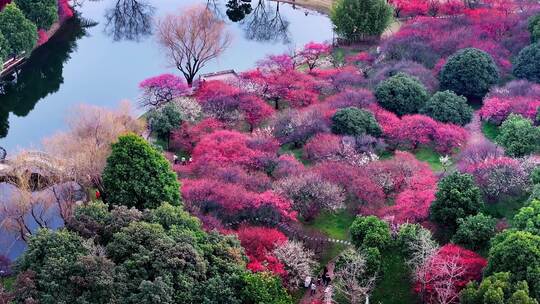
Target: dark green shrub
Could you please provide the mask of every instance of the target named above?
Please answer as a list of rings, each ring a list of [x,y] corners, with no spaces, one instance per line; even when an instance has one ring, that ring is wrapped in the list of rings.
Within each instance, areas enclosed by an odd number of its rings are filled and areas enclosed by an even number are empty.
[[[103,182],[106,190],[106,194],[109,202],[116,205],[124,205],[129,207],[133,206],[139,209],[150,208],[155,208],[161,205],[162,202],[168,202],[177,206],[180,202],[179,184],[177,180],[176,175],[171,169],[169,162],[143,139],[137,135],[129,134],[130,135],[121,136],[117,142],[112,145],[112,152],[107,160],[107,164],[103,173]]]
[[[497,67],[494,61],[490,55],[480,50],[473,48],[467,48],[461,50],[450,56],[448,60],[442,69],[440,75],[440,84],[441,90],[450,90],[459,95],[474,99],[482,99],[489,90],[492,85],[496,84],[499,80],[499,75]]]
[[[338,110],[332,117],[332,131],[337,134],[352,135],[356,136],[364,134],[375,136],[381,136],[381,130],[379,125],[372,113],[355,107],[349,107],[347,108]]]
[[[486,247],[491,239],[496,233],[496,220],[489,216],[480,213],[476,215],[471,215],[457,220],[458,229],[452,239],[453,242],[471,250],[478,250]]]
[[[399,115],[411,114],[418,113],[420,109],[424,106],[429,97],[426,89],[419,80],[404,73],[399,73],[381,82],[376,88],[375,95],[379,103],[382,107]]]
[[[393,12],[393,8],[384,0],[337,0],[334,4],[331,10],[330,17],[333,23],[336,33],[345,38],[355,40],[373,36],[380,36],[392,22]]]
[[[504,147],[506,152],[508,155],[518,157],[530,154],[540,150],[540,128],[533,126],[532,122],[518,114],[510,114],[506,120],[502,124],[499,129],[500,133],[496,138],[496,141]]]
[[[391,242],[391,237],[389,225],[375,216],[368,216],[364,217],[360,216],[355,219],[350,228],[350,231],[353,243],[359,248],[367,248],[372,247],[377,248],[381,251],[388,247]]]
[[[517,78],[521,78],[526,79],[533,82],[540,83],[540,43],[536,43],[525,47],[519,53],[515,60],[513,67],[513,73]]]
[[[467,103],[467,99],[465,97],[456,95],[453,91],[442,91],[434,94],[428,101],[425,106],[421,109],[421,113],[425,114],[439,121],[446,123],[450,123],[458,125],[464,125],[470,122],[472,118],[473,110]]]
[[[443,226],[455,229],[457,224],[458,219],[463,218],[469,215],[476,215],[483,206],[480,189],[476,185],[471,175],[455,172],[439,180],[436,198],[430,208],[430,215],[433,221]]]

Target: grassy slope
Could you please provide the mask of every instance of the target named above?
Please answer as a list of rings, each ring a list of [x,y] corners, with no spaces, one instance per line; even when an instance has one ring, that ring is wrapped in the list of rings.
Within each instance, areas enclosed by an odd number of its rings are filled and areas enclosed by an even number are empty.
[[[303,158],[303,149],[302,147],[296,148],[291,144],[286,144],[280,147],[279,155],[280,154],[291,154],[299,161],[305,165],[309,165],[309,161]]]
[[[439,160],[441,156],[440,154],[432,149],[428,148],[422,147],[413,152],[417,159],[421,161],[427,162],[431,166],[432,170],[437,171],[441,171],[443,168]]]
[[[495,139],[498,135],[499,134],[499,130],[497,126],[494,124],[488,122],[484,122],[482,125],[482,131],[486,138],[487,138],[492,141],[495,141]]]
[[[335,213],[325,212],[322,213],[312,221],[308,223],[304,223],[304,227],[308,230],[321,232],[331,238],[345,240],[349,239],[349,228],[354,219],[354,216],[344,209]],[[322,255],[320,262],[321,268],[347,247],[345,245],[337,244],[332,244],[328,250]]]
[[[412,290],[412,286],[409,279],[410,275],[407,265],[405,264],[403,256],[399,253],[399,249],[394,248],[384,253],[382,257],[382,273],[384,274],[381,280],[377,282],[376,287],[372,294],[371,303],[377,304],[381,303],[386,304],[407,304],[418,303]]]
[[[524,204],[528,197],[526,194],[525,196],[521,197],[510,197],[506,198],[495,204],[486,203],[485,208],[488,214],[495,218],[505,218],[509,220],[513,219],[514,216]]]

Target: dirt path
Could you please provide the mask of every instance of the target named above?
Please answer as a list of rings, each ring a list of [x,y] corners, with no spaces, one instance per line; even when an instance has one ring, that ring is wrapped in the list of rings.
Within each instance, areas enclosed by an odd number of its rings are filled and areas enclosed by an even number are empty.
[[[326,302],[324,301],[329,299],[325,299],[325,294],[324,292],[326,288],[322,283],[317,285],[317,289],[315,293],[312,296],[310,288],[307,288],[305,293],[303,297],[299,302],[299,304],[311,304],[315,301],[319,301],[324,304],[330,303],[332,302]],[[332,259],[327,265],[328,272],[332,281],[334,278],[334,262]],[[319,275],[323,274],[321,272]]]
[[[484,135],[482,131],[482,123],[479,115],[477,111],[474,114],[472,119],[470,123],[465,126],[465,127],[469,133],[469,138],[467,142],[467,145],[475,144],[481,142],[488,139],[484,137]]]

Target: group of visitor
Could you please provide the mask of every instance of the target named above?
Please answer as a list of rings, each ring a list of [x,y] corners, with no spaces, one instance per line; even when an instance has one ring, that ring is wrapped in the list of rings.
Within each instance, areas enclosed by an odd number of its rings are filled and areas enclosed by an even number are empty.
[[[181,165],[185,165],[189,162],[190,163],[194,160],[190,157],[188,161],[187,162],[186,157],[181,157],[180,160]],[[177,155],[173,155],[173,160],[174,164],[178,164],[179,162],[178,157]]]
[[[306,277],[305,284],[305,288],[309,288],[311,297],[317,296],[317,291],[319,286],[323,286],[324,295],[323,300],[324,298],[325,303],[330,303],[331,297],[331,292],[332,290],[330,285],[331,281],[331,278],[327,267],[325,266],[322,274],[317,277],[316,279],[311,277],[310,276]]]

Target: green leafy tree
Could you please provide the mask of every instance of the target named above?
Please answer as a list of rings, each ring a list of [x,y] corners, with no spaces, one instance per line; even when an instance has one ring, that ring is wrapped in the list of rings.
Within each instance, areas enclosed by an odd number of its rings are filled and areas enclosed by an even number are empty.
[[[534,16],[530,17],[528,21],[528,29],[530,33],[531,37],[531,40],[533,43],[540,42],[540,13]]]
[[[516,283],[511,281],[511,273],[507,272],[499,272],[483,279],[481,283],[475,282],[470,282],[461,294],[460,301],[461,304],[539,304],[534,298],[529,295],[529,290],[528,285],[524,280]]]
[[[514,216],[513,223],[513,227],[519,230],[527,231],[540,236],[540,200],[534,200],[527,205],[521,208],[518,213]]]
[[[118,141],[112,145],[112,152],[107,160],[107,164],[103,173],[103,180],[107,196],[111,203],[118,205],[132,206],[139,209],[148,208],[154,208],[158,206],[163,202],[168,202],[176,206],[180,201],[179,184],[177,180],[176,175],[171,169],[169,162],[143,139],[137,135],[129,134],[130,135],[120,136]]]
[[[13,3],[6,6],[0,13],[0,30],[7,42],[7,53],[10,55],[18,55],[24,52],[30,53],[36,44],[38,38],[36,26],[24,16],[23,12]]]
[[[337,0],[334,4],[331,10],[330,17],[334,25],[336,33],[345,38],[355,40],[359,38],[362,39],[366,37],[374,36],[378,37],[386,30],[392,21],[393,17],[393,8],[384,0]]]
[[[400,115],[411,114],[418,113],[420,109],[424,106],[429,97],[427,90],[420,81],[416,78],[403,73],[399,73],[381,82],[376,88],[375,95],[380,105],[386,109]]]
[[[19,271],[31,271],[35,273],[35,279],[33,283],[38,293],[37,300],[41,303],[47,304],[60,303],[74,303],[76,298],[70,278],[76,271],[78,258],[88,254],[88,250],[83,246],[83,239],[75,233],[66,230],[52,231],[48,229],[41,229],[29,240],[27,249],[19,261]]]
[[[245,284],[242,293],[244,299],[246,304],[292,304],[293,302],[291,298],[282,286],[280,279],[267,272],[251,273],[248,272],[242,277]]]
[[[164,138],[167,139],[167,146],[169,143],[169,139],[171,131],[180,127],[182,120],[183,115],[180,110],[178,106],[174,102],[170,102],[165,105],[161,108],[150,111],[147,118],[152,130],[156,132],[160,138]]]
[[[144,219],[149,222],[158,223],[166,229],[172,229],[172,228],[185,230],[196,231],[201,230],[201,226],[200,222],[197,218],[192,216],[187,212],[178,206],[174,206],[168,203],[164,203],[155,209],[152,209],[148,211]]]
[[[350,230],[352,241],[358,248],[367,248],[372,247],[377,248],[381,251],[385,249],[390,245],[392,240],[389,225],[375,216],[368,216],[364,217],[360,216],[355,219],[351,225]]]
[[[139,285],[138,292],[133,294],[130,298],[130,303],[147,304],[171,304],[175,303],[173,296],[174,292],[174,289],[171,283],[165,280],[161,277],[157,277],[154,281],[143,280]]]
[[[404,254],[408,256],[409,252],[408,247],[410,243],[417,239],[420,230],[424,229],[420,224],[405,223],[399,227],[399,230],[396,239],[396,245],[401,249]]]
[[[496,84],[499,80],[499,73],[496,64],[490,55],[480,50],[473,48],[467,48],[458,51],[454,54],[450,56],[440,73],[440,86],[442,90],[450,90],[459,95],[474,99],[482,99],[489,90],[492,85]]]
[[[473,110],[467,103],[467,99],[465,97],[456,95],[453,91],[444,91],[435,93],[428,101],[425,106],[421,109],[421,113],[425,114],[439,121],[446,123],[450,123],[458,125],[464,125],[470,122],[472,118]]]
[[[510,114],[506,120],[502,124],[499,129],[499,134],[496,138],[496,141],[504,147],[507,154],[511,156],[518,157],[524,156],[540,150],[540,128],[533,125],[531,121],[518,114]]]
[[[366,263],[366,275],[372,277],[376,277],[380,272],[382,268],[382,257],[379,249],[374,247],[369,247],[361,250],[361,254],[364,256]]]
[[[437,223],[455,230],[457,224],[457,220],[465,217],[469,215],[476,215],[482,207],[483,203],[481,199],[480,189],[475,184],[472,176],[468,174],[463,174],[455,172],[443,178],[438,184],[438,189],[436,193],[436,198],[430,208],[430,217]]]
[[[359,135],[366,134],[374,136],[381,136],[381,131],[380,127],[372,113],[355,107],[349,107],[347,108],[338,110],[332,117],[332,131],[337,134],[354,135]]]
[[[517,78],[521,78],[526,79],[533,82],[540,83],[540,43],[536,43],[525,47],[519,53],[515,60],[513,67],[513,73]]]
[[[488,256],[488,264],[485,273],[489,275],[499,272],[511,272],[513,281],[527,281],[535,298],[540,297],[540,236],[531,233],[526,231],[506,231],[496,236],[492,241]]]
[[[539,184],[540,184],[540,164],[539,166],[535,167],[531,173],[531,181],[534,185]]]
[[[22,282],[17,286],[16,303],[21,303],[30,298],[45,304],[62,303],[94,303],[98,304],[121,303],[198,303],[215,304],[225,303],[236,304],[250,303],[242,297],[243,288],[248,284],[243,280],[245,272],[246,258],[237,238],[233,236],[224,236],[216,232],[207,233],[201,229],[199,221],[179,207],[165,203],[156,209],[146,210],[144,215],[135,209],[128,209],[124,206],[108,211],[103,203],[90,203],[94,206],[78,206],[75,220],[84,219],[82,226],[90,226],[89,217],[104,228],[106,234],[113,234],[110,238],[100,239],[105,248],[94,244],[95,238],[85,240],[73,232],[43,230],[30,240],[29,247],[22,257],[17,281]],[[279,279],[267,290],[284,290]]]
[[[9,48],[9,44],[7,40],[4,35],[0,32],[0,66],[3,66],[3,64],[5,60],[8,56],[9,54],[8,52]]]
[[[476,215],[471,215],[464,218],[458,218],[457,223],[458,227],[456,232],[452,239],[453,242],[461,245],[471,250],[478,250],[486,247],[491,239],[496,233],[496,220],[489,216],[480,213]]]
[[[46,30],[50,28],[54,22],[58,21],[58,5],[56,0],[15,0],[15,2],[27,18],[31,21],[40,29],[44,29]]]

